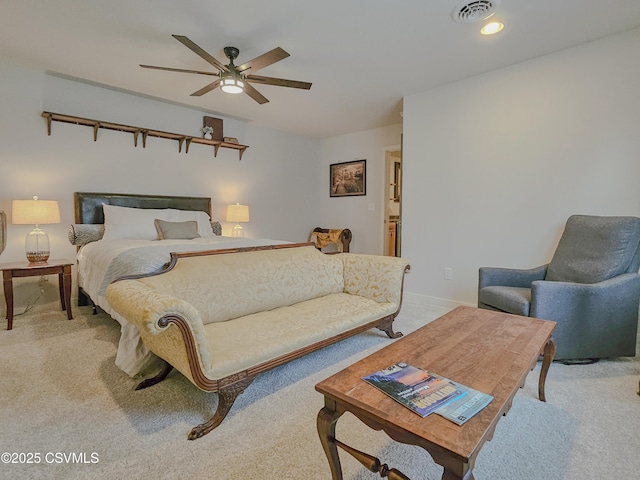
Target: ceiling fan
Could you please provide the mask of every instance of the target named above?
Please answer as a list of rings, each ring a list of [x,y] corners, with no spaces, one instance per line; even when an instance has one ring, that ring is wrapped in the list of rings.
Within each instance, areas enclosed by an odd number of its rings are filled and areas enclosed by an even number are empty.
[[[224,52],[229,60],[229,65],[224,65],[188,38],[180,35],[171,35],[176,39],[213,66],[217,68],[219,72],[214,72],[145,65],[139,65],[144,68],[186,73],[215,76],[220,78],[191,94],[191,96],[200,96],[211,91],[220,86],[222,90],[228,93],[245,93],[261,105],[270,101],[254,88],[250,83],[296,88],[310,90],[312,83],[306,82],[254,75],[252,74],[258,70],[289,57],[289,53],[278,47],[239,66],[234,65],[234,61],[239,54],[239,50],[231,46],[225,47]]]

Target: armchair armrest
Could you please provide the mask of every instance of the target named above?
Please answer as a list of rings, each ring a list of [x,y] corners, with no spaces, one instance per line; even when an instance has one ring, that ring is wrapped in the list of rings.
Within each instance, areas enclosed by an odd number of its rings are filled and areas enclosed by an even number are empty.
[[[531,316],[556,321],[557,325],[553,335],[558,346],[556,353],[556,359],[601,358],[635,355],[638,323],[638,311],[640,300],[640,275],[634,273],[621,275],[604,281],[592,284],[583,284],[549,281],[537,281],[532,284]]]
[[[544,280],[548,265],[549,264],[529,269],[511,269],[505,268],[483,267],[479,268],[479,289],[490,286],[505,286],[525,288],[530,288],[533,281]]]
[[[596,283],[590,284],[550,281],[533,281],[532,286],[531,316],[552,320],[578,316],[591,317],[632,316],[637,320],[640,300],[640,274],[624,274]]]
[[[404,276],[410,267],[407,261],[401,258],[377,255],[371,255],[345,253],[341,254],[343,261],[344,289],[345,293],[369,298],[380,303],[393,303],[399,306],[402,300],[402,295]]]

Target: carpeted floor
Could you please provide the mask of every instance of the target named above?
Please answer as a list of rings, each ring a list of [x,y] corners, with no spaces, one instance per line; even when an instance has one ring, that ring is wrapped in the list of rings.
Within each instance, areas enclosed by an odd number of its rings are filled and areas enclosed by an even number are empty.
[[[196,441],[185,440],[190,427],[209,418],[217,402],[216,395],[203,393],[174,371],[168,379],[150,389],[134,392],[136,382],[113,365],[120,327],[105,314],[91,315],[90,307],[75,308],[72,322],[52,303],[15,318],[13,331],[0,330],[0,452],[14,453],[12,460],[31,463],[5,463],[5,454],[0,465],[0,479],[171,479],[188,477],[226,479],[330,479],[329,467],[316,434],[316,414],[322,406],[322,396],[313,390],[315,383],[391,342],[381,332],[369,331],[259,376],[239,399],[222,425],[208,435]],[[476,480],[591,480],[635,477],[640,469],[640,398],[636,393],[640,371],[640,359],[625,358],[584,366],[552,365],[547,382],[547,404],[537,400],[538,366],[529,376],[525,387],[518,393],[510,413],[499,422],[494,438],[483,447],[474,470]],[[414,479],[440,479],[442,471],[420,448],[395,444],[384,433],[372,431],[347,414],[338,421],[338,438],[381,459]],[[396,324],[398,330],[408,333],[442,314],[444,310],[406,302]],[[347,455],[342,455],[344,477],[351,480],[380,479]]]

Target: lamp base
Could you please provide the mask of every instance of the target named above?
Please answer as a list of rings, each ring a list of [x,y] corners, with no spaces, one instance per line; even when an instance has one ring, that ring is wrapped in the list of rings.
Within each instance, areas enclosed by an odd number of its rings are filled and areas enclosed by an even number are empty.
[[[50,255],[50,251],[41,251],[37,252],[26,252],[26,257],[30,264],[42,264],[46,263]]]
[[[244,230],[242,226],[238,224],[236,224],[233,229],[232,232],[232,237],[244,238]]]
[[[26,237],[25,242],[25,248],[27,260],[31,263],[46,263],[50,255],[49,238],[46,233],[36,226]]]

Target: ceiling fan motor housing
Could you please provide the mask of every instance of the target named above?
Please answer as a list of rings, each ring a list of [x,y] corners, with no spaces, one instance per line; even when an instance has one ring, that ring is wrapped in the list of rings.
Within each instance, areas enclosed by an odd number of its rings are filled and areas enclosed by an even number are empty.
[[[223,50],[225,54],[230,60],[232,62],[238,57],[239,53],[239,49],[235,47],[229,46],[223,48]]]

